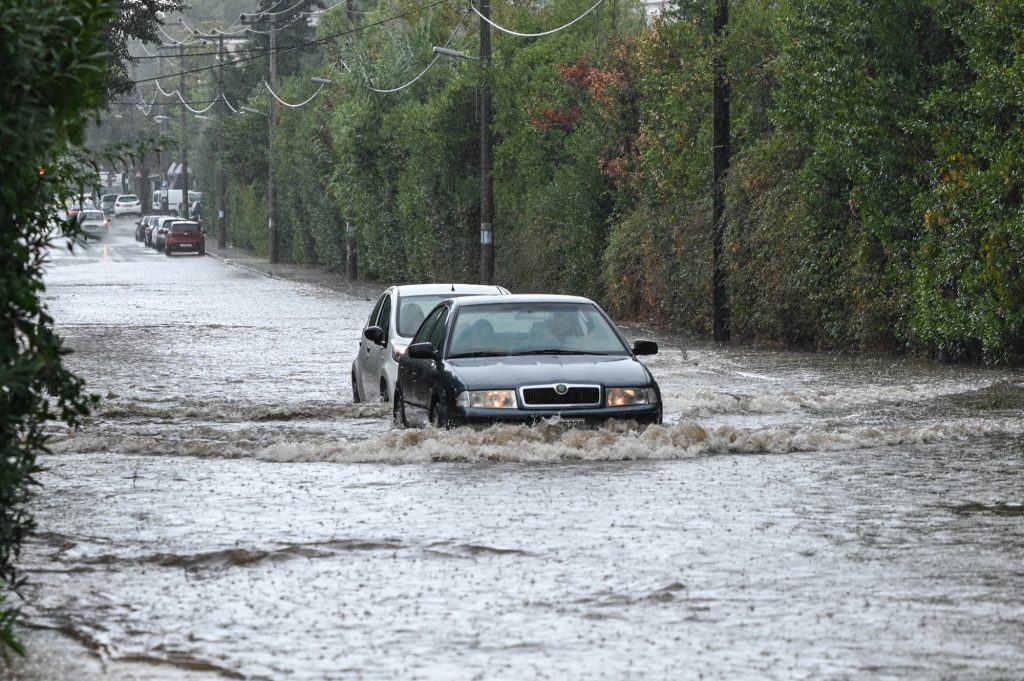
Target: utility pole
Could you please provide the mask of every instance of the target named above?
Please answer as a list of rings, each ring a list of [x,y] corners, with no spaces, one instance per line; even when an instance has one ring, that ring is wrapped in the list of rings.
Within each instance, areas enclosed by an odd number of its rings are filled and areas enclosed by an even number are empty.
[[[728,0],[716,0],[716,13],[714,19],[714,32],[717,52],[714,61],[713,142],[713,337],[715,341],[724,342],[730,339],[730,316],[724,260],[724,240],[727,224],[725,213],[726,204],[725,181],[730,161],[730,92],[722,41],[728,20]]]
[[[358,275],[358,263],[357,242],[355,232],[355,218],[350,216],[345,216],[345,223],[346,247],[346,275],[347,279],[353,281],[357,279]],[[355,14],[354,5],[354,0],[346,0],[346,16],[350,30],[354,25]]]
[[[279,238],[276,211],[274,161],[274,135],[276,124],[277,107],[276,98],[271,94],[269,107],[268,156],[268,259],[271,264],[277,264],[279,260]],[[277,50],[276,29],[276,14],[271,13],[267,15],[269,19],[269,56],[270,88],[276,92],[277,83],[276,72],[276,54]],[[252,15],[242,14],[240,23],[248,25],[258,23],[258,19],[254,19]]]
[[[479,91],[481,184],[480,189],[480,283],[485,284],[492,284],[494,280],[493,188],[493,160],[491,120],[492,116],[492,98],[490,78],[491,52],[491,27],[487,20],[490,16],[490,0],[480,0],[480,53],[481,83]]]
[[[185,101],[187,100],[185,75],[184,44],[179,44],[179,69],[180,73],[179,90],[181,97],[181,134],[180,143],[182,186],[182,201],[183,209],[178,215],[187,219],[189,215],[189,177],[187,159],[187,131],[186,127],[187,117]]]
[[[217,152],[217,191],[218,195],[217,208],[217,215],[218,225],[217,240],[218,248],[222,249],[226,248],[226,222],[225,218],[226,186],[224,170],[223,154],[224,121],[226,115],[223,82],[223,67],[225,58],[224,49],[224,35],[219,32],[218,39],[217,91],[219,96],[218,117]]]
[[[269,143],[268,166],[268,217],[269,261],[273,265],[279,262],[279,240],[276,210],[274,160],[274,142],[276,123],[277,104],[275,96],[271,96],[269,110]],[[270,80],[271,88],[275,93],[277,88],[276,69],[276,14],[270,14]]]
[[[168,215],[168,204],[167,195],[165,188],[167,184],[166,160],[163,155],[163,146],[165,129],[163,121],[159,121],[160,139],[158,149],[158,161],[160,165],[160,177],[161,181],[160,192],[160,215]],[[158,76],[162,78],[164,74],[164,48],[169,46],[161,43],[158,49]]]

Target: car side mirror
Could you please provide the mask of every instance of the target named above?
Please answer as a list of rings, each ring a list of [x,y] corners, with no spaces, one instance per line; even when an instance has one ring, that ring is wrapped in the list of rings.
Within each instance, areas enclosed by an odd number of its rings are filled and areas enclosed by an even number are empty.
[[[633,349],[633,355],[654,355],[658,353],[658,345],[655,341],[640,339],[634,340]]]
[[[413,359],[436,359],[436,353],[433,344],[429,342],[421,342],[410,345],[407,350],[407,355]]]
[[[379,345],[383,344],[383,340],[384,336],[382,327],[377,326],[372,326],[365,329],[363,333],[364,337],[374,343]]]

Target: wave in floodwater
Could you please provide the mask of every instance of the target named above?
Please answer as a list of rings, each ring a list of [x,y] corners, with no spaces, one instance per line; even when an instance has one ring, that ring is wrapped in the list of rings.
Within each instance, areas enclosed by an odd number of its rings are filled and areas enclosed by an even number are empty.
[[[706,390],[688,391],[663,387],[663,395],[667,402],[682,404],[684,414],[691,417],[730,414],[783,414],[804,412],[813,413],[841,413],[848,410],[869,407],[879,408],[896,405],[905,406],[982,395],[1003,389],[1020,396],[1024,384],[994,382],[983,378],[972,381],[956,382],[940,382],[936,384],[880,385],[867,388],[861,386],[845,388],[766,391],[750,393],[735,393]]]
[[[69,433],[50,447],[56,453],[111,452],[136,455],[246,458],[277,462],[403,463],[446,462],[513,462],[536,463],[583,461],[666,460],[722,454],[780,454],[800,452],[838,452],[887,446],[963,441],[986,437],[1019,437],[1024,435],[1024,422],[1020,419],[982,419],[926,424],[856,426],[828,422],[745,429],[726,425],[710,428],[691,421],[641,428],[618,422],[596,429],[565,429],[555,421],[530,426],[496,425],[481,429],[461,428],[448,431],[431,428],[389,430],[358,437],[341,435],[327,426],[288,430],[273,424],[251,424],[228,430],[207,425],[140,432],[105,428]]]
[[[106,400],[99,403],[93,411],[93,418],[105,420],[195,420],[223,423],[339,419],[380,418],[391,414],[391,405],[378,403],[343,403],[309,402],[278,404],[256,404],[245,402],[193,402],[183,405],[172,402],[166,403],[145,403],[121,400]]]

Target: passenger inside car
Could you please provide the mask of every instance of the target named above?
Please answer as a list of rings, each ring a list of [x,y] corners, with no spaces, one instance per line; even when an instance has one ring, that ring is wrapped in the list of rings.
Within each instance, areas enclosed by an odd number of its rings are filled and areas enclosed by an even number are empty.
[[[404,318],[401,323],[400,327],[412,330],[414,334],[425,318],[425,314],[420,306],[415,304],[408,304],[401,307],[404,314]]]
[[[585,335],[580,327],[579,323],[572,313],[564,312],[557,312],[548,319],[534,324],[532,330],[532,334],[537,341],[543,344],[548,344],[552,347],[571,347],[583,340]]]

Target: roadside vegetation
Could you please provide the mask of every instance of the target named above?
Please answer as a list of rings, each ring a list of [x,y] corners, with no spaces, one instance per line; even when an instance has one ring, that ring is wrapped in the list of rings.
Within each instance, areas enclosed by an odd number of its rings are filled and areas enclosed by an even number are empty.
[[[350,19],[342,5],[324,14],[315,36],[285,38],[289,44],[338,35],[279,62],[278,93],[288,102],[302,102],[316,90],[312,76],[334,80],[307,106],[279,109],[274,158],[268,158],[266,117],[234,114],[207,130],[196,167],[206,190],[212,189],[216,136],[226,141],[228,238],[266,253],[266,164],[276,169],[283,258],[344,269],[345,217],[355,221],[360,277],[405,281],[474,279],[478,270],[479,176],[477,86],[486,77],[494,92],[496,280],[515,291],[575,292],[596,297],[622,318],[655,318],[687,332],[710,334],[712,273],[712,63],[723,53],[731,87],[732,161],[727,183],[726,262],[733,338],[810,349],[865,349],[914,353],[943,360],[1018,363],[1024,360],[1023,57],[1020,48],[1024,4],[1002,0],[909,0],[897,4],[855,0],[732,0],[725,38],[713,36],[714,0],[686,1],[654,22],[645,22],[638,4],[610,0],[571,28],[543,38],[525,39],[495,31],[493,67],[484,74],[476,62],[443,58],[413,85],[392,94],[373,91],[400,86],[419,73],[462,18],[462,4],[447,2],[373,29],[349,31],[417,8],[423,3],[366,1]],[[545,3],[495,3],[495,22],[527,34],[560,26],[588,10],[593,0],[557,0]],[[266,59],[232,71],[225,91],[231,100],[267,111]],[[470,13],[450,45],[475,55],[479,19]],[[206,101],[216,92],[209,83],[192,92],[195,100]]]
[[[101,163],[127,163],[123,150],[107,149],[103,157],[83,151],[86,134],[110,95],[125,91],[124,45],[130,39],[153,34],[157,11],[181,8],[177,0],[159,0],[142,5],[101,0],[51,0],[44,2],[14,0],[0,4],[0,105],[0,361],[0,656],[26,652],[16,633],[19,588],[25,583],[16,566],[23,542],[35,527],[28,505],[37,486],[38,455],[47,451],[47,422],[57,420],[78,428],[97,398],[86,393],[84,382],[63,366],[67,351],[43,302],[43,271],[48,250],[81,238],[77,222],[62,218],[67,202],[93,192]]]

